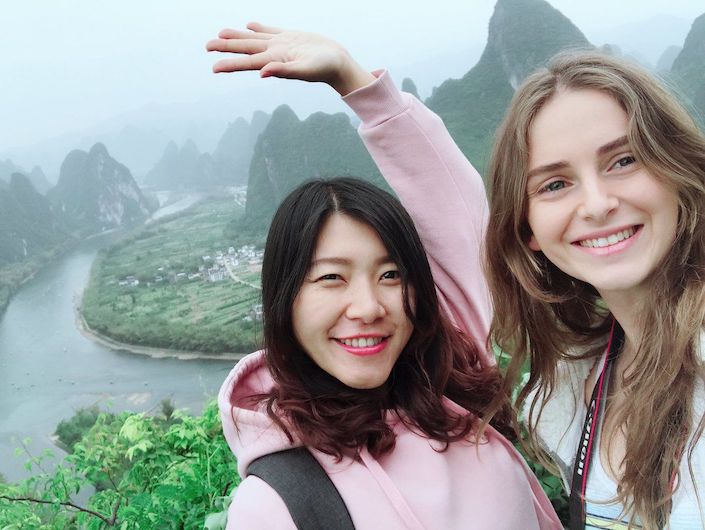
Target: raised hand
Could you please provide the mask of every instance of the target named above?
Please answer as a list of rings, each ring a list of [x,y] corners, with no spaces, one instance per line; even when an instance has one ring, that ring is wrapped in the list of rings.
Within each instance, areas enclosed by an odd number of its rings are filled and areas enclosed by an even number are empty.
[[[220,32],[217,39],[210,40],[206,46],[207,50],[230,53],[235,55],[216,62],[213,68],[215,73],[259,70],[261,77],[275,77],[327,83],[342,95],[368,84],[375,80],[374,76],[360,66],[341,45],[331,39],[312,33],[293,31],[287,31],[257,23],[249,23],[246,30],[225,29]]]

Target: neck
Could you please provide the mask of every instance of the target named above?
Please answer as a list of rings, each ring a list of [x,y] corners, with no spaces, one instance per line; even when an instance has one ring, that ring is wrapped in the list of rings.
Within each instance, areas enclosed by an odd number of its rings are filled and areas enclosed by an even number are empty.
[[[641,325],[638,320],[638,316],[643,306],[643,298],[633,294],[623,293],[604,293],[603,299],[612,314],[624,331],[625,336],[625,340],[623,348],[617,361],[614,368],[618,374],[622,375],[626,367],[628,367],[634,359],[642,332]]]

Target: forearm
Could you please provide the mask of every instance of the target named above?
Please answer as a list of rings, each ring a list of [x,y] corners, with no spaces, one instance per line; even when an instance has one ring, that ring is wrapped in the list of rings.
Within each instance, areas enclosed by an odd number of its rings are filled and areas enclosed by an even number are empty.
[[[484,350],[490,317],[489,296],[481,264],[481,250],[488,214],[488,208],[484,185],[479,175],[457,147],[439,118],[412,96],[398,91],[385,73],[378,81],[347,96],[345,100],[361,118],[360,134],[384,176],[396,192],[411,215],[422,238],[443,303],[457,325],[472,336]]]

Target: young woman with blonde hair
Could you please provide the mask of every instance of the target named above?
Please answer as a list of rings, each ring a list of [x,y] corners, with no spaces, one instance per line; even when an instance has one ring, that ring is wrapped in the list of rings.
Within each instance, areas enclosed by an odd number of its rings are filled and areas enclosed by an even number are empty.
[[[499,130],[489,170],[491,186],[491,217],[487,237],[488,274],[495,312],[491,335],[499,346],[513,353],[509,376],[512,381],[528,357],[531,367],[530,379],[519,395],[519,402],[527,402],[531,439],[541,443],[573,488],[574,517],[582,517],[579,496],[586,496],[588,522],[619,518],[634,527],[703,528],[701,495],[705,490],[705,447],[701,441],[705,408],[703,377],[705,302],[705,138],[687,112],[652,75],[624,61],[598,54],[568,53],[555,57],[547,68],[530,76],[516,93]],[[611,340],[614,360],[605,361],[605,352]],[[586,413],[594,407],[592,425],[585,425]]]

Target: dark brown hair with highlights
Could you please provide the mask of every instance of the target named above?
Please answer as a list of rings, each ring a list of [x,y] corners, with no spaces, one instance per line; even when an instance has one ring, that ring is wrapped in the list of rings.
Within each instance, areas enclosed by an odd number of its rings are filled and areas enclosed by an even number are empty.
[[[514,437],[514,416],[507,396],[501,397],[502,382],[498,371],[472,341],[452,325],[440,307],[429,264],[413,222],[398,200],[386,192],[358,179],[312,180],[293,191],[280,205],[270,227],[263,260],[262,287],[266,360],[276,384],[269,394],[254,397],[264,403],[269,416],[291,439],[295,437],[305,445],[340,458],[344,455],[355,455],[365,446],[374,457],[394,449],[395,435],[385,419],[392,411],[417,432],[446,444],[466,438],[474,427],[483,428],[487,421],[508,437]],[[413,325],[413,332],[385,384],[375,389],[361,390],[348,387],[317,366],[295,338],[292,322],[292,306],[309,268],[320,232],[326,220],[335,213],[348,216],[374,229],[399,269],[402,282],[405,311]],[[463,415],[450,411],[443,403],[444,395],[470,411]],[[492,419],[486,414],[492,401],[500,403]]]

